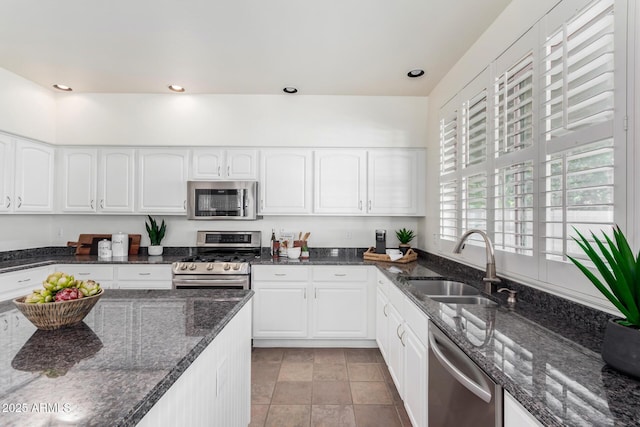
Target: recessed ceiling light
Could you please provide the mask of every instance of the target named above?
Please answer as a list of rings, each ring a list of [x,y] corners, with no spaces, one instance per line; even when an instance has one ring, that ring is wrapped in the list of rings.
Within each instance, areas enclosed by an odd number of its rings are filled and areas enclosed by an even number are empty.
[[[60,84],[53,84],[53,86],[54,88],[62,91],[66,91],[68,92],[72,91],[72,88],[68,86]]]
[[[415,78],[423,76],[425,73],[425,71],[421,69],[413,69],[407,73],[407,76],[411,78]]]
[[[298,89],[294,87],[285,87],[284,89],[283,87],[283,92],[287,93],[288,94],[294,94],[298,92]]]
[[[168,85],[169,90],[176,92],[185,92],[185,88],[181,86],[177,85],[170,84],[172,85]]]

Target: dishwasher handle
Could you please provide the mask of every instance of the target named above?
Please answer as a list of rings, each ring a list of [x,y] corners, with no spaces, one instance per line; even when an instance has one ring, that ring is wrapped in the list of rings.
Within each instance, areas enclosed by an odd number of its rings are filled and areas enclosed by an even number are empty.
[[[490,403],[492,396],[491,390],[478,384],[468,377],[461,371],[444,355],[440,349],[441,344],[437,342],[433,333],[430,329],[429,334],[429,343],[434,355],[447,371],[461,384],[479,398],[488,403]],[[453,351],[460,351],[457,347],[454,349],[449,349]],[[448,343],[442,343],[446,345]]]

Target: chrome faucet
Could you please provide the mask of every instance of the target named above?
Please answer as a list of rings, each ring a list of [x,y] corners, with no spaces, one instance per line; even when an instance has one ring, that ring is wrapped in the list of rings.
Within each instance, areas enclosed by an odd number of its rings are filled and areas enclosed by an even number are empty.
[[[485,283],[485,293],[491,294],[496,292],[497,284],[502,281],[496,275],[494,246],[485,231],[477,229],[472,229],[465,232],[460,239],[453,250],[453,253],[460,254],[463,248],[464,243],[470,235],[476,233],[481,235],[485,241],[486,251],[486,273],[483,279]]]

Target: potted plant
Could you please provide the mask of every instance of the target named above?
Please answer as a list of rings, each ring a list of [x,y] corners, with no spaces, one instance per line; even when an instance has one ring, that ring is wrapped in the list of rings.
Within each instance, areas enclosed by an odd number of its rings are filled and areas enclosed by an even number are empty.
[[[165,235],[166,229],[166,225],[164,219],[162,222],[160,226],[159,226],[154,218],[148,215],[149,222],[145,222],[146,229],[150,240],[150,244],[148,248],[148,253],[153,256],[158,255],[162,255],[163,251],[163,246],[160,244]]]
[[[415,238],[415,234],[412,230],[408,230],[405,228],[401,228],[403,229],[396,230],[396,236],[400,243],[399,248],[403,255],[407,252],[410,247],[411,247],[409,243]]]
[[[591,235],[596,247],[584,236],[574,228],[579,237],[574,239],[594,264],[604,283],[589,269],[573,257],[567,256],[586,276],[607,299],[621,312],[624,318],[610,319],[605,330],[601,354],[604,361],[612,367],[629,375],[640,378],[640,252],[635,257],[627,240],[620,228],[616,226],[613,231],[613,240],[603,232],[604,240],[600,240],[592,231]]]

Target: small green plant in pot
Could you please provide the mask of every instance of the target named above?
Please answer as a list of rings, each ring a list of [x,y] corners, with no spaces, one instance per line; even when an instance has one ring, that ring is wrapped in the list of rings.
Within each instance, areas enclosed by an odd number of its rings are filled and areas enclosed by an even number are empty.
[[[401,228],[403,229],[396,230],[396,236],[400,243],[399,247],[400,251],[405,255],[410,247],[410,242],[415,238],[415,234],[412,230],[408,230],[405,228]]]
[[[161,255],[163,251],[163,247],[161,244],[166,232],[166,224],[163,219],[160,226],[157,222],[152,216],[148,215],[149,222],[145,222],[146,229],[150,240],[150,244],[148,248],[149,255]]]
[[[574,228],[579,238],[573,238],[593,263],[601,276],[602,280],[581,262],[572,257],[568,257],[585,275],[596,287],[623,315],[624,319],[609,319],[605,332],[602,349],[602,358],[610,366],[629,375],[640,378],[640,252],[635,256],[626,238],[618,226],[613,229],[613,240],[603,232],[603,240],[599,239],[592,231],[591,236],[596,247],[583,235]]]

